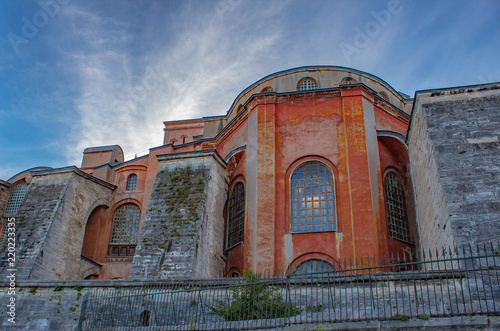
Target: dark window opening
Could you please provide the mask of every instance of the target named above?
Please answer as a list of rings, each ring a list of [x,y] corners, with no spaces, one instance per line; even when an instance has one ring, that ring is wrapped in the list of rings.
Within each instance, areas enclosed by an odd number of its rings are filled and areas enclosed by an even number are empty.
[[[245,207],[245,190],[243,182],[239,182],[234,185],[229,198],[228,215],[227,245],[228,248],[233,246],[244,241],[244,229]]]
[[[409,223],[406,206],[405,192],[401,183],[397,176],[393,173],[387,173],[385,180],[385,187],[386,205],[389,233],[390,237],[407,242],[411,242]]]
[[[150,320],[151,312],[148,310],[144,310],[140,315],[140,325],[143,326],[149,326],[150,324]]]
[[[302,262],[296,266],[293,272],[294,275],[308,274],[317,273],[324,273],[336,271],[332,264],[326,261],[319,259],[310,259]]]

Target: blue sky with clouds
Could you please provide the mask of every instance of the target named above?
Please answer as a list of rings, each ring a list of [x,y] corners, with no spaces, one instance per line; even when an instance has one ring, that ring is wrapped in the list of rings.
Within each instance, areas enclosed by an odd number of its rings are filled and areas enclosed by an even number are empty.
[[[224,114],[240,91],[255,81],[273,72],[304,65],[338,65],[356,68],[379,76],[398,90],[413,96],[415,90],[500,81],[500,0],[474,1],[361,0],[357,1],[295,0],[281,1],[261,0],[129,1],[106,0],[0,0],[0,179],[6,179],[29,167],[80,165],[83,149],[90,146],[121,144],[128,159],[163,143],[162,121]]]

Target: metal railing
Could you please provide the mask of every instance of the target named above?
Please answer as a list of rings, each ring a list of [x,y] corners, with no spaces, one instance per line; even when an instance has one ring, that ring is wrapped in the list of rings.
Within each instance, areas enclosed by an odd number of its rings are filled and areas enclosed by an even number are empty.
[[[399,257],[350,259],[336,264],[333,272],[296,275],[261,275],[247,272],[245,277],[237,278],[173,281],[153,286],[92,289],[83,302],[78,330],[130,330],[134,329],[155,330],[214,330],[257,329],[283,327],[288,325],[310,323],[332,323],[346,321],[405,319],[412,317],[422,318],[482,314],[495,315],[500,313],[500,248],[498,244],[486,243],[480,246],[465,246],[458,249],[422,253],[417,261],[400,260]]]

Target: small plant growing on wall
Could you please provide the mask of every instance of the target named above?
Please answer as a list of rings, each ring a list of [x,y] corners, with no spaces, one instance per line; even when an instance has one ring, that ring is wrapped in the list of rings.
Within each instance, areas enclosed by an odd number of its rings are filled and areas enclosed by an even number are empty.
[[[260,274],[256,274],[248,269],[244,271],[244,282],[232,289],[232,300],[228,303],[217,299],[214,306],[207,305],[210,310],[215,314],[221,316],[228,321],[247,320],[267,318],[276,318],[294,316],[301,312],[300,308],[284,301],[278,288],[272,287],[267,283],[261,280]]]

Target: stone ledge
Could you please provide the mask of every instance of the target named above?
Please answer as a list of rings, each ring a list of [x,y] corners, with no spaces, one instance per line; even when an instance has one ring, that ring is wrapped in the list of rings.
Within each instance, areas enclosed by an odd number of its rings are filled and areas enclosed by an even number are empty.
[[[32,173],[33,177],[38,176],[48,175],[55,174],[61,174],[71,172],[73,172],[78,175],[85,178],[90,180],[96,183],[106,187],[112,190],[116,189],[117,186],[100,179],[82,171],[75,166],[70,166],[66,167],[54,169],[53,169],[37,171]]]
[[[275,330],[285,330],[289,331],[300,330],[309,330],[313,331],[318,329],[325,330],[475,330],[479,329],[486,330],[497,330],[500,325],[500,317],[496,316],[460,316],[456,317],[435,317],[428,320],[422,320],[413,318],[406,321],[369,321],[351,322],[329,323],[302,324],[294,325],[283,328],[278,328]]]
[[[156,155],[158,162],[169,160],[173,160],[191,158],[204,157],[211,156],[225,169],[227,165],[223,158],[219,154],[215,149],[211,149],[207,150],[191,151],[177,153]]]

